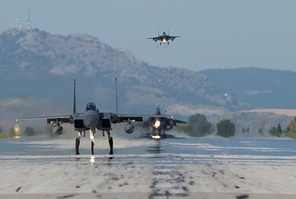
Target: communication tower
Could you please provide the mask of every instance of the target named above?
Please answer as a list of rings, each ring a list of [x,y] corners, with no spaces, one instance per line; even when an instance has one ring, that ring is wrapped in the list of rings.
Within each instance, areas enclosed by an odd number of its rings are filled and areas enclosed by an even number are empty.
[[[19,18],[17,16],[15,23],[15,28],[21,29],[20,22],[19,23]]]
[[[30,10],[28,13],[28,20],[27,25],[27,29],[31,29],[31,23],[30,14]]]

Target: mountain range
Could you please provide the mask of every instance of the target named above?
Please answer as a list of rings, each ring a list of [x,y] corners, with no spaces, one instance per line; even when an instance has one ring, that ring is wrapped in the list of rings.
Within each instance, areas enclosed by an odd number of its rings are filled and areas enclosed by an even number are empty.
[[[0,33],[0,74],[1,82],[0,112],[1,110],[0,120],[7,122],[16,117],[45,115],[68,114],[72,112],[73,94],[73,79],[77,79],[77,111],[83,111],[86,103],[90,101],[95,102],[100,111],[116,112],[115,101],[115,76],[118,80],[119,112],[123,113],[146,114],[153,114],[156,107],[160,107],[166,114],[173,114],[185,118],[198,112],[217,113],[227,111],[242,110],[250,108],[290,108],[296,105],[293,101],[294,93],[293,85],[296,80],[296,74],[288,71],[278,71],[254,68],[194,71],[187,69],[175,67],[157,67],[138,60],[128,49],[116,49],[94,37],[87,34],[77,34],[63,35],[53,34],[37,29],[13,28]]]
[[[200,72],[205,75],[214,86],[226,90],[238,99],[249,105],[250,107],[255,108],[262,108],[264,109],[269,108],[296,109],[296,73],[290,71],[265,69],[261,68],[247,67],[249,68],[227,69],[212,69],[201,71]]]

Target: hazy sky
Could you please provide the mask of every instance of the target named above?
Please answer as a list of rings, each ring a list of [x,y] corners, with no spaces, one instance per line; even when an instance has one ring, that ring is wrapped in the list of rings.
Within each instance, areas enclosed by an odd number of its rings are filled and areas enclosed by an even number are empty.
[[[30,10],[32,27],[56,34],[87,33],[116,48],[124,48],[130,50],[138,59],[157,66],[172,66],[188,68],[196,71],[213,68],[258,67],[274,69],[280,69],[296,71],[296,0],[165,0],[0,0],[0,32],[15,26],[15,21],[18,16],[21,25],[26,26],[28,19],[28,14]],[[161,45],[145,38],[156,36],[164,31],[183,37],[172,42],[168,46]]]

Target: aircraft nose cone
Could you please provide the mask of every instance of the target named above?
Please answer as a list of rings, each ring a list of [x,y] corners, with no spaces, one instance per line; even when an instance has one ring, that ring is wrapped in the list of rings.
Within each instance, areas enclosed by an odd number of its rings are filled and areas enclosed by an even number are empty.
[[[84,114],[84,118],[83,119],[85,127],[90,128],[96,128],[98,121],[99,117],[98,119],[98,114],[94,111],[88,111]]]

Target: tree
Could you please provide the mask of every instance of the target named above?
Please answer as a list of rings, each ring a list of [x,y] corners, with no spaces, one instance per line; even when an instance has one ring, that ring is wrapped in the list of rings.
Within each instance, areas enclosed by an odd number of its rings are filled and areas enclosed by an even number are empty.
[[[293,121],[291,121],[287,129],[286,136],[292,138],[296,139],[296,116]]]
[[[280,137],[282,133],[281,125],[279,123],[276,128],[275,126],[274,126],[270,128],[269,133],[270,135]]]
[[[200,137],[203,136],[210,134],[213,132],[213,125],[209,122],[207,120],[206,116],[203,115],[198,113],[198,114],[193,115],[189,118],[190,134],[192,136]]]
[[[269,134],[272,136],[277,136],[278,132],[277,134],[277,128],[274,126],[272,126],[269,130]]]
[[[36,135],[36,130],[34,128],[30,127],[26,127],[24,134],[27,136],[32,136]]]
[[[247,133],[248,134],[250,130],[249,126],[245,127],[242,127],[242,133]]]
[[[204,136],[210,134],[214,132],[214,126],[209,122],[207,120],[206,116],[203,115],[198,113],[199,114],[197,114],[190,116],[188,123],[189,124],[177,125],[177,130],[187,133],[192,136],[199,137]]]
[[[9,137],[15,137],[13,136],[17,133],[15,127],[14,126],[10,128],[9,133]]]
[[[288,127],[288,131],[292,130],[290,131],[296,131],[296,117],[294,117],[294,120],[290,122],[290,123]]]
[[[278,123],[277,129],[279,136],[280,137],[282,133],[283,132],[280,124]]]
[[[224,119],[219,122],[218,122],[216,126],[217,126],[217,135],[224,137],[228,137],[236,135],[235,134],[235,124],[229,120],[225,119]]]

